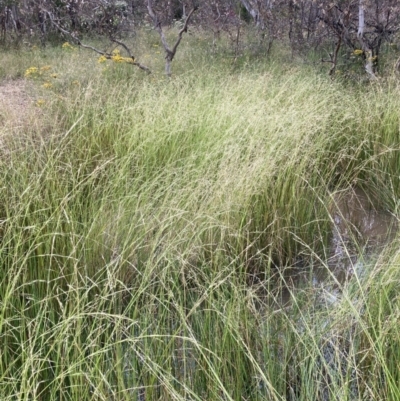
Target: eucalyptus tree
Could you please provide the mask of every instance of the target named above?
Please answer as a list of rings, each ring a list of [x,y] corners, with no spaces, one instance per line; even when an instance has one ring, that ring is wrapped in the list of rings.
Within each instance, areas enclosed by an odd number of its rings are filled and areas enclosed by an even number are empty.
[[[296,50],[321,49],[331,47],[328,57],[321,60],[331,63],[329,72],[332,76],[335,72],[339,56],[343,50],[352,52],[362,58],[365,70],[371,79],[376,79],[382,45],[386,42],[391,42],[400,29],[400,2],[395,0],[254,0],[239,0],[240,5],[245,9],[255,26],[272,38],[288,39],[292,48]]]
[[[318,5],[319,10],[318,19],[323,23],[335,45],[334,50],[330,55],[330,61],[332,64],[331,73],[335,71],[337,61],[337,57],[342,46],[344,46],[363,58],[365,70],[371,79],[376,79],[377,68],[379,61],[379,57],[382,46],[385,42],[391,42],[400,29],[400,3],[396,0],[339,0],[333,1],[319,0]]]
[[[182,17],[183,21],[183,25],[179,31],[178,36],[173,46],[169,46],[163,27],[162,22],[160,18],[156,13],[153,8],[153,4],[152,0],[147,0],[147,6],[149,14],[154,24],[154,28],[158,33],[160,37],[165,53],[165,72],[168,77],[172,76],[171,75],[171,64],[176,54],[179,45],[180,45],[183,35],[183,33],[187,32],[189,22],[193,14],[198,8],[196,5],[192,6],[188,14],[186,16],[186,8],[184,3],[183,6],[183,13]]]
[[[321,50],[331,48],[322,60],[331,64],[329,74],[334,75],[341,52],[350,52],[362,59],[365,70],[372,79],[377,78],[377,69],[383,44],[392,41],[400,29],[400,2],[396,0],[132,0],[0,0],[0,41],[4,43],[8,41],[20,42],[24,40],[31,42],[38,36],[44,46],[51,37],[67,38],[79,45],[93,50],[107,58],[113,58],[112,52],[87,46],[83,40],[88,34],[96,34],[124,50],[130,63],[149,72],[147,67],[139,63],[133,54],[129,44],[134,38],[136,29],[145,23],[150,24],[158,35],[164,50],[166,75],[171,76],[171,66],[183,36],[187,32],[189,25],[196,25],[213,34],[214,43],[222,32],[226,32],[230,38],[237,57],[244,25],[251,23],[255,26],[254,32],[263,41],[268,42],[268,53],[274,41],[279,40],[289,43],[294,51],[307,51],[311,48]],[[173,24],[179,28],[175,39],[170,44],[167,39],[166,29]]]

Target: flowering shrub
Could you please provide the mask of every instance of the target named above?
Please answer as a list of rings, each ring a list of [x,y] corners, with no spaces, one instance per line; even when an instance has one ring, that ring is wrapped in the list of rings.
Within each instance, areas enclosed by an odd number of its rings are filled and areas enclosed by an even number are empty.
[[[55,91],[56,89],[51,81],[54,79],[58,78],[58,74],[52,71],[52,65],[45,65],[41,67],[32,66],[28,68],[25,72],[25,78],[34,80],[40,82],[42,82],[41,85],[42,88],[51,90]],[[35,103],[35,107],[41,107],[47,104],[45,99],[38,99]]]
[[[50,71],[52,67],[48,65],[44,66],[39,68],[34,66],[28,68],[25,72],[25,77],[28,78],[38,78],[43,76]],[[49,75],[52,77],[55,78],[57,77],[57,74],[53,73]]]
[[[134,63],[134,59],[130,57],[125,57],[121,56],[120,51],[117,49],[113,51],[111,56],[101,55],[98,59],[98,63],[103,63],[107,60],[110,59],[115,62],[118,63],[129,63],[133,64]]]
[[[45,79],[50,77],[54,79],[58,77],[58,74],[53,72],[51,74],[50,72],[52,68],[50,65],[46,65],[39,68],[34,66],[30,67],[26,70],[24,74],[26,78],[41,78],[41,77]],[[44,87],[49,88],[51,85],[48,81],[43,84]]]

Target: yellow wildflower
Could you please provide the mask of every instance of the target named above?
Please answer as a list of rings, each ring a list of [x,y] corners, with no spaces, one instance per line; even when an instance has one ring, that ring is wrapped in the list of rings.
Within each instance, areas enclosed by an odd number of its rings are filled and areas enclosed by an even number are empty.
[[[47,89],[52,87],[53,85],[49,82],[45,82],[42,86]]]
[[[354,50],[353,54],[358,56],[363,54],[364,53],[363,50],[359,49],[355,49],[357,50]]]
[[[33,76],[37,75],[39,71],[37,67],[31,67],[27,69],[25,73],[25,77]]]
[[[107,59],[107,57],[105,55],[101,55],[98,59],[98,63],[104,63]]]
[[[37,106],[40,107],[44,105],[45,104],[45,100],[43,99],[38,99],[36,103]]]
[[[70,44],[69,42],[65,42],[64,44],[63,42],[62,48],[66,50],[75,50],[75,47]]]
[[[110,58],[115,62],[120,63],[124,61],[124,58],[119,54],[114,54],[114,53],[113,51],[113,56]]]

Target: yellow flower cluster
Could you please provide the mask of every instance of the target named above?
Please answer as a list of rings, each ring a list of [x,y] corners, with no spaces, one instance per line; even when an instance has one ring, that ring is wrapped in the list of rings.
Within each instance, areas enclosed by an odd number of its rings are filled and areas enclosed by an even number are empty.
[[[103,62],[107,61],[107,57],[103,55],[101,55],[98,59],[98,63],[105,63]]]
[[[46,89],[48,89],[53,88],[53,84],[50,81],[52,77],[54,79],[58,77],[58,74],[52,72],[52,66],[48,65],[46,65],[41,67],[37,67],[33,66],[28,68],[25,72],[25,77],[31,79],[32,79],[43,82],[41,86]],[[41,106],[41,104],[37,105]]]
[[[62,48],[66,50],[75,50],[77,49],[68,42],[64,42],[66,43],[63,43]]]
[[[28,68],[25,72],[25,77],[37,76],[39,72],[39,69],[36,67],[32,67]]]
[[[112,52],[111,59],[112,60],[117,63],[134,63],[134,59],[130,57],[125,57],[121,56],[120,51],[117,49]],[[108,59],[111,58],[104,55],[101,55],[98,59],[98,63],[104,63]]]
[[[363,50],[359,49],[355,49],[357,50],[354,50],[353,54],[358,56],[363,54],[364,53]]]
[[[111,58],[113,61],[119,63],[124,61],[122,56],[118,54],[114,54]]]
[[[113,51],[110,59],[116,63],[133,63],[136,61],[131,57],[125,57],[121,56],[121,52],[117,49],[113,50]],[[109,59],[110,57],[106,57],[104,54],[97,59],[98,64],[99,63],[103,63]]]
[[[133,58],[129,57],[122,57],[122,60],[118,62],[132,63],[132,64],[136,61]]]
[[[120,51],[117,49],[112,52],[112,55],[111,59],[115,62],[119,63],[128,62],[132,61],[132,59],[121,56]]]
[[[39,69],[38,67],[29,67],[25,72],[25,77],[29,77],[33,78],[41,76],[46,73],[50,71],[52,67],[48,65],[44,66]],[[53,73],[49,75],[53,78],[57,78],[57,74]]]

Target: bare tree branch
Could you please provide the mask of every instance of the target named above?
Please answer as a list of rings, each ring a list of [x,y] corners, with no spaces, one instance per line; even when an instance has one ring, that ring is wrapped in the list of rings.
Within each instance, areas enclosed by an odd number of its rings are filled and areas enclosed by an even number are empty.
[[[182,39],[183,33],[187,32],[188,24],[190,19],[193,14],[197,9],[195,6],[189,13],[186,18],[184,25],[180,31],[179,31],[177,40],[175,44],[171,50],[170,46],[169,46],[162,28],[161,23],[158,18],[153,9],[151,0],[147,0],[147,6],[149,14],[153,21],[155,29],[156,29],[160,36],[160,38],[166,54],[165,58],[166,62],[165,69],[166,75],[170,77],[171,75],[171,63],[175,56],[178,47]]]
[[[338,55],[342,42],[342,38],[340,35],[336,44],[335,49],[333,54],[331,53],[329,54],[330,58],[329,60],[323,59],[320,61],[331,63],[332,65],[329,71],[329,76],[334,76],[336,70]]]
[[[111,39],[111,40],[116,43],[123,47],[126,51],[129,56],[132,60],[133,61],[129,63],[132,64],[143,70],[149,74],[151,73],[151,70],[147,67],[136,61],[135,62],[135,58],[132,54],[129,48],[122,42],[114,38]]]
[[[56,22],[50,12],[46,10],[42,9],[42,11],[46,13],[52,25],[62,33],[68,36],[78,45],[83,48],[89,49],[103,56],[107,59],[112,59],[113,54],[102,51],[92,46],[83,43],[76,35],[62,27]],[[147,67],[136,61],[130,50],[127,45],[120,41],[114,38],[110,38],[111,41],[116,43],[123,47],[126,51],[131,59],[129,63],[139,68],[149,74],[151,73],[151,70]]]
[[[175,55],[177,49],[181,41],[183,34],[187,32],[188,24],[190,19],[192,15],[196,10],[196,8],[193,8],[189,13],[186,18],[185,23],[183,27],[179,32],[178,34],[178,38],[172,50],[172,54],[173,53],[171,61]]]

